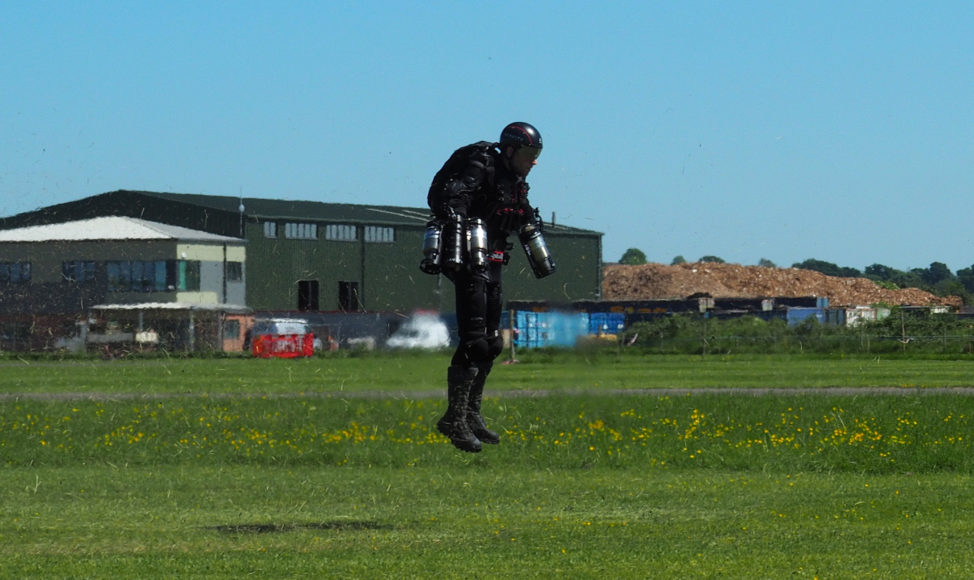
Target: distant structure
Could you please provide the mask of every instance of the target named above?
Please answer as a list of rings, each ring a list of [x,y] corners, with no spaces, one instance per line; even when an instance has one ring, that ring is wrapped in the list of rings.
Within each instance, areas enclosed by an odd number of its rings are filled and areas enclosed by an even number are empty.
[[[418,271],[420,252],[428,211],[424,208],[329,203],[119,190],[0,219],[0,349],[54,349],[73,341],[98,342],[100,335],[124,330],[148,343],[177,348],[237,349],[253,312],[316,313],[412,312],[418,310],[451,312],[453,301],[449,283]],[[519,247],[512,250],[505,297],[514,300],[598,300],[602,280],[601,233],[558,224],[548,226],[545,235],[560,267],[557,275],[536,281]]]

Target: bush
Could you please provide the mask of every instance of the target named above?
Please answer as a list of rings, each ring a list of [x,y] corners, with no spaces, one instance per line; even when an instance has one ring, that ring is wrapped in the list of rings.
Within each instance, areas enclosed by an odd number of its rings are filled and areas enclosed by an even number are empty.
[[[665,315],[649,321],[635,323],[623,333],[622,342],[652,354],[727,354],[750,353],[798,353],[811,352],[827,354],[886,353],[913,353],[964,354],[974,352],[974,321],[950,315],[929,314],[925,311],[915,312],[894,308],[890,316],[879,322],[865,323],[853,327],[820,324],[814,316],[790,326],[781,318],[763,319],[752,315],[725,319],[697,314]]]

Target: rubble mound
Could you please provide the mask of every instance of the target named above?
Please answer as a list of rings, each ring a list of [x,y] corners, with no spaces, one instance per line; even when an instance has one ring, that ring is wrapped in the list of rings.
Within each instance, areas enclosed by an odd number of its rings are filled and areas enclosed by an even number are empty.
[[[602,285],[603,300],[682,299],[695,294],[705,294],[718,298],[803,297],[811,296],[828,297],[830,306],[864,306],[876,304],[924,306],[943,305],[959,308],[962,300],[956,296],[940,297],[928,292],[914,288],[892,290],[883,288],[867,278],[849,278],[828,276],[819,272],[794,268],[775,268],[722,263],[700,262],[674,265],[651,263],[635,266],[614,264],[605,266]]]

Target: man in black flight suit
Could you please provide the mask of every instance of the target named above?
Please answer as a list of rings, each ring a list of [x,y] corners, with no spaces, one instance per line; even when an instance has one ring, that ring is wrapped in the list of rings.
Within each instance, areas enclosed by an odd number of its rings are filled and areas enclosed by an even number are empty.
[[[478,232],[486,234],[486,258],[479,264],[475,256],[467,256],[454,268],[444,267],[442,272],[455,286],[459,343],[447,372],[448,392],[448,409],[436,426],[459,450],[479,453],[483,444],[499,444],[499,435],[485,426],[481,411],[483,390],[494,361],[503,351],[503,340],[499,330],[502,308],[501,270],[508,258],[508,235],[520,233],[526,225],[535,223],[536,213],[528,200],[528,185],[525,179],[536,163],[542,149],[542,139],[536,128],[525,122],[515,122],[504,127],[498,143],[479,142],[480,147],[468,146],[470,150],[458,164],[458,169],[444,179],[439,191],[431,191],[430,204],[436,218],[441,221],[455,220],[475,245]]]

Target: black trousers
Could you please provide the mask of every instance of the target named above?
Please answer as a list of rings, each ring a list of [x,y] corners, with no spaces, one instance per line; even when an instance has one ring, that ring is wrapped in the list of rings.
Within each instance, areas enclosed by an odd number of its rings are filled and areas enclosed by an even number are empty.
[[[502,264],[498,262],[489,262],[485,271],[471,271],[466,267],[447,276],[455,286],[456,308],[459,344],[454,354],[451,364],[465,368],[476,367],[482,370],[488,370],[495,359],[502,352],[502,340],[498,332],[502,313]]]

